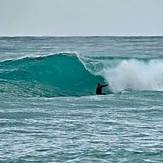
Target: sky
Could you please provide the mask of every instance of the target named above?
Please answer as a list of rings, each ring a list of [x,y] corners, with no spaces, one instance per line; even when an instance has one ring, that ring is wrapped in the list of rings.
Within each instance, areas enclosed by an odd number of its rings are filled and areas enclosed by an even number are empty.
[[[24,35],[26,36],[30,35],[39,36],[148,36],[159,35],[163,36],[163,0],[0,0],[0,36],[20,36]]]

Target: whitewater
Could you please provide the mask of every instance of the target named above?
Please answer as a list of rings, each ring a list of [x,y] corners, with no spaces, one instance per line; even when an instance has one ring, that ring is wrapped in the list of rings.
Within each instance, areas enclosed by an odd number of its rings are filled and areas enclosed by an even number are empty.
[[[0,144],[0,162],[107,162],[163,162],[163,148],[162,144],[163,138],[163,63],[163,37],[0,37]],[[109,84],[103,90],[107,95],[98,96],[95,94],[97,83]]]

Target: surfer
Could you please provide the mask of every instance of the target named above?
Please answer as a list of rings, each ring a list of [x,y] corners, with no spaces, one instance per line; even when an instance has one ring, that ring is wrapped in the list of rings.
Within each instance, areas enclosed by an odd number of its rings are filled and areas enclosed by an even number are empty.
[[[104,95],[104,93],[102,93],[102,88],[108,86],[108,84],[102,85],[99,83],[98,82],[96,89],[96,95]]]

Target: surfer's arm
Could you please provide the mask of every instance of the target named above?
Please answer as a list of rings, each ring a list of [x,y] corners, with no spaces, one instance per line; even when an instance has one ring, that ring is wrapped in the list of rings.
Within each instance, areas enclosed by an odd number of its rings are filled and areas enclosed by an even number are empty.
[[[103,85],[101,86],[104,87],[105,87],[109,85],[107,84]]]

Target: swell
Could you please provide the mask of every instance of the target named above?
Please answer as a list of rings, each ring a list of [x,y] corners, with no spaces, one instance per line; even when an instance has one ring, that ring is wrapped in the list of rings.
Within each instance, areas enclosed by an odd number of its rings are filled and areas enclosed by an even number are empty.
[[[0,63],[0,92],[10,94],[21,96],[43,96],[47,97],[60,96],[75,96],[90,95],[94,94],[97,82],[103,82],[105,78],[92,72],[87,69],[78,55],[69,53],[61,53],[48,56],[32,58],[25,58],[14,60],[5,61]]]

